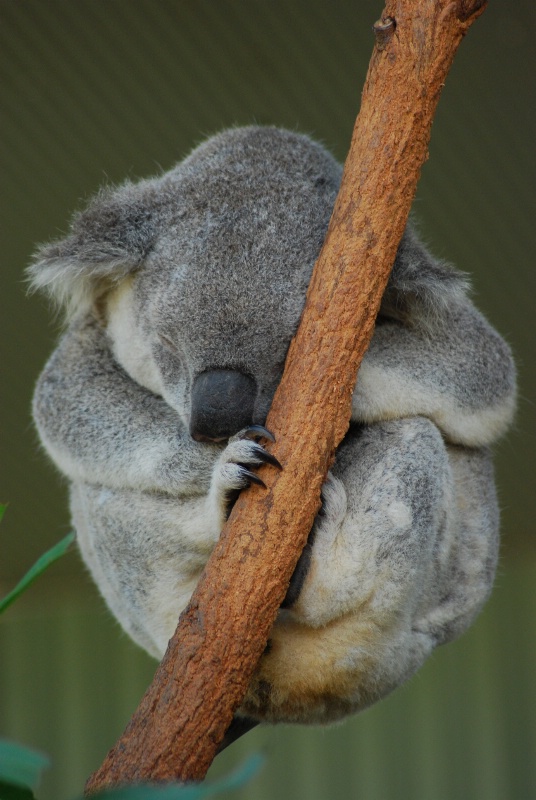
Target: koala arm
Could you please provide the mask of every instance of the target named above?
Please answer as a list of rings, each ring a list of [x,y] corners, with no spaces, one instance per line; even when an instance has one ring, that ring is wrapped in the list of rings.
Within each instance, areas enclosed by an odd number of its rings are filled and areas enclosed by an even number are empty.
[[[371,343],[360,368],[352,405],[352,420],[358,422],[370,422],[421,415],[432,420],[449,441],[473,447],[488,445],[504,432],[513,417],[515,402],[515,371],[509,347],[468,300],[464,299],[445,309],[429,324],[417,319],[404,322],[380,317]]]
[[[199,495],[208,491],[213,462],[221,450],[216,446],[196,443],[188,435],[179,416],[164,400],[134,382],[114,360],[104,330],[92,317],[88,316],[70,325],[46,366],[37,383],[33,404],[34,417],[43,444],[59,468],[73,481],[85,481],[110,487],[139,489],[174,494]]]
[[[129,489],[112,489],[96,484],[73,482],[71,486],[71,510],[81,553],[110,609],[134,640],[156,658],[160,659],[176,626],[179,615],[188,602],[219,533],[218,521],[208,514],[205,496],[179,497]]]

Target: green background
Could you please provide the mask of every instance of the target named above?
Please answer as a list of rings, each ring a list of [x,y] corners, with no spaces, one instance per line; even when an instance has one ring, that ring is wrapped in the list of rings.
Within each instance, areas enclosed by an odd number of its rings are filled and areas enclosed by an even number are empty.
[[[11,503],[0,531],[0,594],[5,594],[37,556],[69,530],[65,486],[38,447],[30,416],[31,389],[61,327],[40,297],[27,297],[22,273],[36,244],[64,233],[71,213],[103,183],[145,176],[171,166],[205,136],[231,124],[277,124],[304,131],[323,141],[341,160],[345,157],[373,42],[371,27],[382,11],[381,2],[275,0],[0,0],[0,137],[2,290],[1,333],[1,500]],[[523,800],[536,796],[536,716],[535,484],[532,471],[536,428],[534,419],[535,215],[536,91],[534,47],[536,12],[531,0],[492,3],[461,45],[441,99],[414,209],[431,249],[471,273],[477,303],[513,346],[521,376],[519,411],[514,429],[497,448],[497,473],[503,521],[503,552],[494,596],[476,625],[460,642],[439,650],[410,684],[368,712],[331,729],[261,729],[250,734],[215,763],[214,774],[232,768],[248,750],[262,748],[269,756],[263,772],[235,797],[262,798],[454,798]],[[59,563],[0,622],[0,733],[53,754],[54,766],[44,780],[41,796],[47,800],[73,798],[126,723],[154,670],[154,664],[131,644],[109,616],[74,553]]]

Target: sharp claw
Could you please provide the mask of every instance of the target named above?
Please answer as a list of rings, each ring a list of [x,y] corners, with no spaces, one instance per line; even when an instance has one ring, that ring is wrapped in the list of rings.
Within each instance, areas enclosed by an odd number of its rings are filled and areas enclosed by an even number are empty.
[[[243,430],[240,435],[244,438],[248,438],[253,439],[257,437],[265,438],[272,442],[276,441],[274,435],[263,426],[258,424],[253,424]]]
[[[259,446],[259,450],[256,450],[256,455],[262,462],[270,464],[281,470],[284,469],[276,457]]]
[[[263,480],[254,473],[247,469],[243,467],[241,469],[241,475],[246,478],[250,484],[253,483],[261,486],[267,488]]]

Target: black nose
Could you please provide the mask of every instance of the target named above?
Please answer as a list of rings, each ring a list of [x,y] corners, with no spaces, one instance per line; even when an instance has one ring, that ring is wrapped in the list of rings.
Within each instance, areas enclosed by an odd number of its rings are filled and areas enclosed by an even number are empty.
[[[196,441],[216,441],[229,438],[243,428],[251,424],[257,387],[253,378],[236,370],[216,369],[200,373],[194,380],[192,391],[192,409],[190,423],[190,434]]]

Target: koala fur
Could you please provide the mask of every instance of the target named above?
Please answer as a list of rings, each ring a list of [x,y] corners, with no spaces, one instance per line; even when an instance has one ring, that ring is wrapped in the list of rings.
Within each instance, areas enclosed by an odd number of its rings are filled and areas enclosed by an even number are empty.
[[[111,610],[136,642],[160,659],[216,541],[238,491],[255,479],[255,467],[268,459],[252,423],[263,425],[282,371],[289,343],[297,328],[312,268],[324,239],[342,171],[328,151],[305,136],[275,128],[251,127],[228,130],[207,140],[168,173],[101,192],[74,220],[66,238],[40,248],[30,272],[33,282],[67,308],[69,324],[37,383],[33,413],[44,448],[70,482],[72,513],[81,552]],[[431,257],[409,225],[401,242],[369,350],[360,369],[353,399],[351,426],[323,488],[323,506],[240,712],[259,721],[328,722],[375,702],[415,672],[436,645],[452,640],[468,627],[489,594],[497,560],[498,510],[489,448],[511,422],[515,401],[515,373],[509,348],[467,298],[467,280],[453,268]]]

